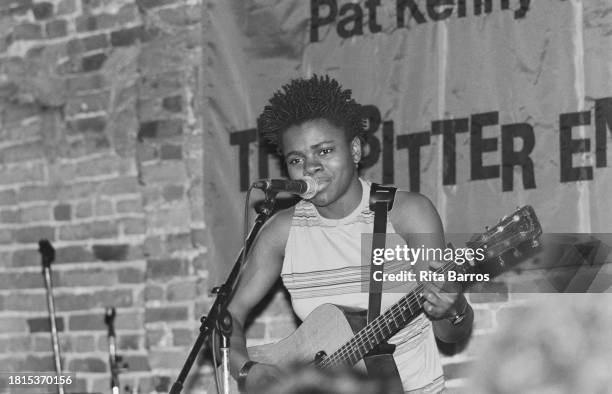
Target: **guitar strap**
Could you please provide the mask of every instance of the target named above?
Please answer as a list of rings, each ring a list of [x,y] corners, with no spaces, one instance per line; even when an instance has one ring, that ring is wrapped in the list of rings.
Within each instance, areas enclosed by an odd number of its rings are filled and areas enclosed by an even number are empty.
[[[367,317],[368,324],[380,314],[382,290],[382,282],[373,280],[373,276],[375,272],[383,272],[383,264],[379,265],[373,264],[374,250],[378,248],[385,248],[386,240],[387,215],[393,204],[396,188],[383,186],[373,183],[371,187],[369,203],[369,207],[374,213],[374,225],[371,258],[370,263],[369,292],[369,301]],[[387,382],[388,386],[388,393],[393,394],[403,394],[404,392],[400,375],[392,355],[395,349],[395,345],[388,344],[386,341],[378,345],[363,358],[369,375],[374,376]]]
[[[385,264],[377,265],[374,264],[374,249],[384,249],[386,240],[387,214],[392,208],[396,190],[398,190],[394,187],[382,186],[372,182],[370,193],[369,202],[369,209],[374,212],[374,223],[372,247],[370,262],[369,291],[369,301],[367,319],[368,324],[380,314],[381,304],[382,282],[373,280],[374,272],[382,272]]]

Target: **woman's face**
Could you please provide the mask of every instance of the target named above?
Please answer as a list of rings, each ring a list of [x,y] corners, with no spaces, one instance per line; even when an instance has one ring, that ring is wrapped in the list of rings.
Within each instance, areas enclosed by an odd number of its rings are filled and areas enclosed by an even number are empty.
[[[306,177],[313,177],[318,182],[318,192],[310,201],[317,206],[324,207],[335,202],[344,196],[352,182],[356,181],[358,176],[356,165],[361,156],[361,147],[358,138],[348,142],[345,132],[324,119],[316,119],[288,129],[282,134],[282,146],[289,175],[291,179],[302,179]]]

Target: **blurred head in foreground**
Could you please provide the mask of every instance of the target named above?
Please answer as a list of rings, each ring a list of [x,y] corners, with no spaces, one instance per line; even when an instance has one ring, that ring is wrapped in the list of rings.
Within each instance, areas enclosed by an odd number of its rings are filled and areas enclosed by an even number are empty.
[[[547,394],[560,393],[612,393],[612,310],[610,306],[612,295],[604,294],[556,294],[548,296],[545,302],[538,302],[534,307],[518,308],[499,324],[498,333],[494,335],[492,341],[476,359],[471,375],[473,387],[468,391],[474,393],[500,394],[511,393]]]
[[[294,367],[287,376],[286,378],[265,389],[260,393],[273,394],[388,394],[388,388],[384,381],[367,377],[354,370],[323,370],[312,367]]]

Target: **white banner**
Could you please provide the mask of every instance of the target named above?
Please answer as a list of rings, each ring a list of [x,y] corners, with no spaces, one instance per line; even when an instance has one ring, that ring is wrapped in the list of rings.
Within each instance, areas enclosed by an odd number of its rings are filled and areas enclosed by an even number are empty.
[[[529,204],[535,208],[545,232],[612,232],[612,211],[608,205],[612,190],[612,25],[611,0],[366,0],[292,0],[208,1],[205,31],[205,165],[206,221],[213,239],[213,255],[229,268],[241,243],[244,190],[254,179],[281,176],[278,160],[257,145],[256,120],[271,95],[290,79],[325,73],[337,79],[366,109],[370,143],[363,176],[373,181],[388,183],[423,193],[436,204],[447,232],[476,232],[518,206]]]

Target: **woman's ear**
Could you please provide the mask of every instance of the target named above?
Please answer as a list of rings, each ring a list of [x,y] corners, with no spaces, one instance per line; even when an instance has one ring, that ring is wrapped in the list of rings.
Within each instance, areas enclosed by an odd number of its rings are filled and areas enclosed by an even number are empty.
[[[362,154],[362,150],[361,141],[359,137],[354,137],[352,141],[351,142],[351,155],[354,163],[357,164],[361,160]]]

